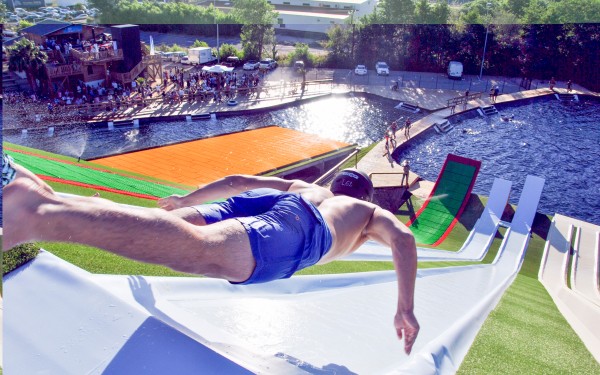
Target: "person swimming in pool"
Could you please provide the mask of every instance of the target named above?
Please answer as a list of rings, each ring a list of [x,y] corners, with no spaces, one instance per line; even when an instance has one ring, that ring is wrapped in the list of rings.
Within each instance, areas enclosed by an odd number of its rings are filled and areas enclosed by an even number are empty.
[[[52,188],[28,170],[3,158],[3,172],[4,218],[4,251],[18,244],[33,241],[67,241],[98,247],[135,260],[164,265],[176,270],[225,279],[232,283],[252,284],[290,277],[294,272],[315,264],[324,264],[352,253],[367,240],[374,240],[391,248],[398,284],[397,307],[394,324],[398,337],[405,340],[405,351],[409,354],[420,330],[414,314],[414,291],[417,261],[415,240],[410,230],[391,213],[370,202],[373,196],[373,185],[365,173],[352,169],[343,170],[335,176],[330,189],[298,180],[240,175],[229,176],[203,186],[184,196],[175,195],[159,200],[159,208],[140,208],[122,205],[97,197],[66,198],[55,194]],[[226,199],[222,202],[201,204],[218,199]]]

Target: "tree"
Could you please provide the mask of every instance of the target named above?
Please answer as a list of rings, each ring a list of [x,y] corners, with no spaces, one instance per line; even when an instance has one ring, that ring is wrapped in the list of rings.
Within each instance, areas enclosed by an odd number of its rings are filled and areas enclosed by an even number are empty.
[[[230,56],[241,57],[241,53],[239,52],[235,46],[227,43],[223,43],[220,47],[220,56],[221,60],[225,60],[226,58]]]
[[[198,40],[194,40],[196,41],[192,44],[191,48],[204,47],[208,47],[208,44],[206,42]]]
[[[3,3],[5,2],[0,2],[0,24],[4,24],[5,20],[5,17],[7,9],[5,4]]]
[[[42,51],[30,40],[23,38],[12,46],[8,48],[9,58],[9,62],[8,66],[10,71],[25,72],[27,77],[28,82],[31,88],[36,91],[38,87],[36,83],[36,79],[40,79],[40,81],[46,78],[45,73],[45,64],[48,58],[46,53]]]
[[[327,60],[328,65],[334,67],[344,67],[342,66],[350,67],[349,63],[351,63],[351,29],[345,26],[335,25],[327,31],[328,37],[326,44],[325,42],[325,47],[328,51]]]
[[[301,60],[305,62],[305,67],[309,67],[313,66],[316,60],[315,56],[309,52],[309,46],[304,43],[297,43],[295,46],[295,50],[287,56],[287,60],[290,65],[294,63],[293,62]]]
[[[524,9],[528,7],[530,0],[507,0],[506,5],[509,11],[514,14],[517,15],[522,15]]]
[[[400,24],[412,23],[414,18],[415,6],[413,0],[382,0],[377,8],[378,15],[377,18],[383,22],[381,23]]]
[[[245,25],[274,25],[278,17],[278,13],[274,11],[275,7],[266,0],[233,0],[234,7],[231,13],[240,20]]]
[[[418,0],[415,8],[414,17],[414,22],[417,24],[423,24],[430,23],[432,10],[427,0]]]
[[[18,23],[17,28],[16,26],[17,31],[19,31],[23,29],[34,25],[34,23],[26,20],[20,20]]]
[[[261,59],[264,47],[275,43],[274,25],[278,17],[278,13],[274,11],[274,7],[265,0],[235,0],[233,9],[231,13],[235,17],[240,19],[244,25],[240,34],[242,47],[244,52],[244,57],[250,59]]]

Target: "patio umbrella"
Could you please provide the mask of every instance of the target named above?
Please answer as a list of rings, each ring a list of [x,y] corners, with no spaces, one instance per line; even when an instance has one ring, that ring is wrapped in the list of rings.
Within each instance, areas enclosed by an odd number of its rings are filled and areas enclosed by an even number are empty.
[[[211,73],[219,73],[230,72],[234,70],[234,68],[232,67],[228,67],[221,65],[215,65],[213,66],[205,66],[201,69],[204,71],[207,71]]]

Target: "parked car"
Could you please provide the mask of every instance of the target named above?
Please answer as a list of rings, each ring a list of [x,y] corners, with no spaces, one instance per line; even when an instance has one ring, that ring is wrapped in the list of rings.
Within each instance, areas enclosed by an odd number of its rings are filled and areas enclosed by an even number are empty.
[[[270,70],[276,68],[277,66],[277,62],[274,60],[270,58],[266,58],[262,60],[261,60],[259,64],[259,68],[262,69]]]
[[[189,55],[184,55],[186,56],[182,56],[180,60],[180,63],[186,65],[193,65],[193,63],[188,56]]]
[[[241,65],[241,63],[240,59],[236,56],[228,56],[223,64],[224,65],[230,67],[237,67]]]
[[[376,65],[376,69],[377,75],[389,75],[389,66],[384,62],[377,62]]]
[[[357,65],[354,71],[355,74],[358,75],[367,75],[367,69],[365,65]]]
[[[248,60],[243,66],[243,70],[254,70],[258,68],[259,66],[259,62],[254,60]]]
[[[305,65],[304,61],[300,60],[294,62],[294,68],[297,72],[298,71],[305,69]]]
[[[88,16],[89,15],[83,14],[81,14],[73,18],[74,21],[81,20],[87,20]]]

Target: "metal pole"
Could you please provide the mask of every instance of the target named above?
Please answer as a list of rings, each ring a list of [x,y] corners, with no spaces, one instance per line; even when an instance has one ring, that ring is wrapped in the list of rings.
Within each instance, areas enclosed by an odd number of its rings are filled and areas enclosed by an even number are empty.
[[[489,20],[488,15],[489,11],[489,7],[492,3],[487,3],[486,6],[486,18],[488,22],[487,22],[485,39],[481,65],[479,79],[481,81],[483,69],[487,44],[488,35],[489,29]]]
[[[354,39],[355,33],[355,26],[353,21],[353,17],[355,12],[355,10],[353,9],[349,12],[351,16],[352,34],[351,54],[351,58],[353,65],[351,66],[354,66],[355,62],[354,54],[355,38]]]
[[[216,6],[216,0],[213,0],[213,5],[215,8],[215,20],[217,35],[216,34],[217,53],[217,64],[220,64],[220,57],[219,38],[219,25],[217,21]]]

